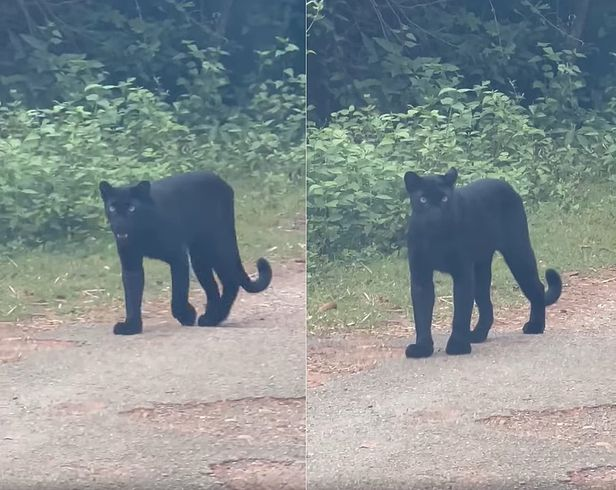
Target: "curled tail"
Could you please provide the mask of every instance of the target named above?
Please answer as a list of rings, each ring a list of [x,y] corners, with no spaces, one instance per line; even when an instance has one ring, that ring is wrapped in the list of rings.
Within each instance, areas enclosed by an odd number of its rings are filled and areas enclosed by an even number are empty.
[[[545,273],[545,277],[547,282],[548,287],[545,293],[545,305],[548,306],[555,303],[559,298],[561,294],[562,290],[562,281],[560,275],[553,269],[547,269]]]
[[[262,257],[257,260],[258,277],[256,280],[252,281],[245,271],[240,260],[239,264],[240,274],[240,284],[244,290],[250,293],[255,293],[260,292],[267,288],[271,282],[272,276],[272,270],[268,261]]]
[[[227,243],[228,249],[224,251],[230,255],[230,262],[233,266],[239,284],[246,292],[253,293],[261,292],[269,286],[272,278],[272,270],[268,261],[264,258],[259,258],[256,263],[258,272],[258,276],[256,280],[252,281],[244,269],[239,251],[235,226],[235,218],[233,193],[231,189],[228,206],[226,218],[229,223],[227,230]]]

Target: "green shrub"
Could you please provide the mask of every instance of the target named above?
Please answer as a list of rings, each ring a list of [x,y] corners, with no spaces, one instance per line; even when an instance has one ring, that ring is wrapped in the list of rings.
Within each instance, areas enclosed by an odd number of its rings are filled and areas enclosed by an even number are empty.
[[[228,178],[249,182],[262,201],[267,201],[269,195],[293,181],[302,181],[304,173],[304,77],[295,75],[290,69],[279,68],[279,79],[262,79],[252,85],[246,108],[223,107],[221,101],[213,96],[225,84],[226,74],[215,58],[222,53],[202,52],[189,43],[192,64],[196,58],[200,64],[186,81],[186,95],[171,104],[161,94],[136,86],[133,79],[117,84],[91,83],[71,97],[48,108],[36,109],[26,107],[15,93],[15,101],[0,106],[0,243],[17,242],[31,244],[66,238],[78,238],[94,233],[105,224],[98,192],[98,182],[103,179],[119,184],[145,179],[155,179],[179,172],[197,169],[213,170]]]
[[[595,125],[603,124],[601,132],[585,125],[562,136],[544,131],[537,122],[543,116],[541,104],[529,110],[519,105],[514,100],[484,83],[471,89],[449,87],[440,90],[438,100],[433,103],[412,107],[406,113],[379,114],[373,105],[362,108],[351,107],[333,114],[329,124],[321,128],[311,125],[308,135],[308,229],[311,254],[332,257],[351,252],[365,254],[392,251],[401,245],[409,206],[402,177],[410,169],[422,172],[443,172],[452,165],[459,169],[461,183],[483,177],[502,178],[510,182],[529,204],[552,199],[567,201],[573,194],[578,179],[609,174],[613,169],[616,129],[597,115]]]

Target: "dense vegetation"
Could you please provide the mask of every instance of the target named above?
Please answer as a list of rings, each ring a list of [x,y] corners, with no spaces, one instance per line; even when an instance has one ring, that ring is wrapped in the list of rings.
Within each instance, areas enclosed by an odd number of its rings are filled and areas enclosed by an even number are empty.
[[[111,1],[81,0],[0,0],[0,45],[0,185],[0,245],[20,243],[36,244],[95,233],[104,222],[96,185],[101,178],[117,183],[146,178],[155,178],[188,169],[213,169],[228,177],[247,181],[260,199],[275,198],[275,190],[303,187],[305,110],[304,39],[304,3],[300,0],[206,0],[184,1],[160,0]]]
[[[613,178],[616,173],[616,51],[616,5],[611,1],[565,0],[469,0],[462,2],[451,0],[331,0],[309,2],[308,69],[309,130],[308,135],[308,207],[310,252],[321,258],[379,254],[401,247],[408,205],[401,176],[407,170],[444,171],[450,166],[458,167],[462,181],[481,177],[501,177],[511,181],[530,206],[552,200],[563,208],[575,208],[584,198],[578,184]]]

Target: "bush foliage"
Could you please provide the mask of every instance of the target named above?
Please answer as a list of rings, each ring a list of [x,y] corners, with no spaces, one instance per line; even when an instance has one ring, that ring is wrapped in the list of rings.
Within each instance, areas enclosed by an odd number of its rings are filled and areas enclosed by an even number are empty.
[[[435,2],[427,9],[414,0],[395,1],[374,16],[375,5],[364,3],[351,10],[347,1],[313,2],[313,25],[309,34],[309,100],[312,105],[308,135],[308,192],[309,244],[313,259],[386,253],[402,247],[409,204],[402,177],[406,171],[443,172],[453,165],[460,171],[460,183],[488,176],[508,180],[531,206],[548,200],[575,207],[581,197],[577,192],[579,182],[616,176],[616,129],[614,118],[616,99],[608,89],[592,102],[590,85],[596,87],[616,79],[616,70],[598,80],[586,69],[588,57],[597,58],[598,47],[578,43],[570,47],[572,34],[544,23],[554,14],[550,2],[523,2],[516,14],[508,4],[494,0],[495,13],[476,2]],[[447,51],[430,36],[437,36],[455,45],[454,55]],[[608,9],[611,15],[598,22],[596,29],[616,21],[616,9]],[[323,38],[341,38],[337,48],[324,44]],[[330,77],[313,80],[312,72],[330,71]],[[399,14],[414,9],[413,23],[405,15],[392,16],[392,8]],[[470,61],[470,49],[479,54]],[[364,54],[364,64],[356,59]]]
[[[154,16],[144,25],[139,24],[137,13],[93,2],[84,2],[88,17],[103,34],[113,13],[120,25],[132,25],[132,38],[124,36],[112,41],[151,50],[149,64],[136,63],[130,70],[122,58],[114,62],[112,46],[84,44],[85,54],[70,54],[62,29],[43,23],[31,33],[11,36],[13,51],[3,53],[5,57],[25,55],[25,63],[15,63],[13,74],[4,70],[0,77],[0,139],[0,243],[34,244],[64,238],[80,238],[96,232],[105,224],[97,184],[103,179],[119,184],[158,178],[178,172],[199,169],[213,170],[234,181],[259,181],[254,191],[263,199],[288,185],[296,186],[304,180],[305,76],[293,68],[303,59],[303,48],[283,36],[293,27],[276,18],[270,19],[269,39],[261,43],[262,49],[252,52],[251,70],[242,72],[241,84],[232,59],[248,60],[244,44],[238,56],[237,38],[214,42],[221,33],[213,26],[204,34],[197,31],[187,14],[197,16],[186,4],[157,0],[159,7],[176,12],[174,23]],[[164,67],[161,57],[172,55],[172,67]],[[203,42],[181,40],[180,36],[193,34]],[[178,41],[164,47],[161,42],[169,37]],[[41,3],[61,8],[61,2],[46,1]]]

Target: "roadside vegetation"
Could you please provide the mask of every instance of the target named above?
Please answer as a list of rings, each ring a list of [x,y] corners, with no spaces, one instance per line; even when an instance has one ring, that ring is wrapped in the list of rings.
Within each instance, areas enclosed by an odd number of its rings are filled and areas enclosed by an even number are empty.
[[[312,330],[377,327],[394,318],[408,323],[411,313],[404,237],[409,204],[402,177],[407,170],[444,173],[451,166],[458,168],[460,184],[482,177],[502,178],[510,182],[523,197],[530,217],[532,239],[542,270],[549,266],[562,271],[586,271],[616,263],[616,233],[612,224],[616,209],[613,187],[616,174],[616,92],[616,58],[610,48],[615,39],[616,7],[603,3],[549,1],[433,2],[406,0],[385,3],[339,1],[309,3],[308,71],[321,75],[309,77],[308,179],[309,325]],[[524,299],[499,258],[493,282],[496,301],[504,306]],[[440,304],[446,313],[451,282],[439,279]]]
[[[303,255],[304,247],[305,125],[304,18],[296,0],[250,2],[113,2],[42,0],[8,4],[0,22],[0,38],[5,48],[0,56],[0,267],[0,320],[21,320],[47,312],[63,313],[106,304],[122,296],[113,238],[107,230],[97,185],[102,179],[118,184],[158,178],[188,170],[207,169],[221,174],[236,190],[237,225],[241,251],[250,271],[254,259],[262,255],[275,260]],[[169,282],[167,267],[147,263],[145,273],[156,280],[146,283],[147,294],[162,294]]]

